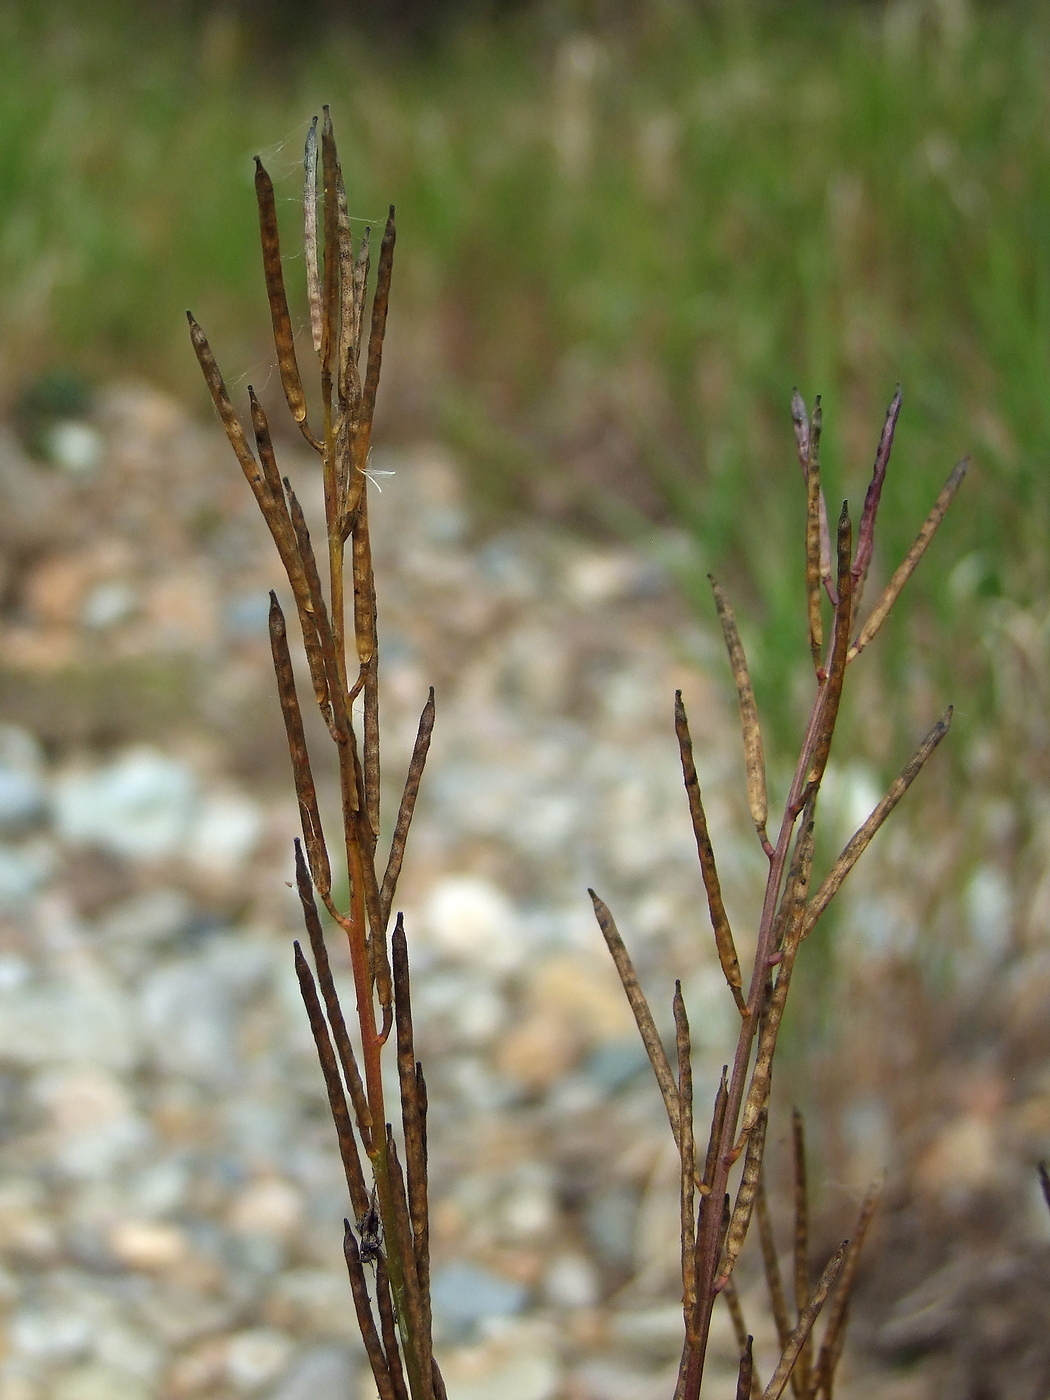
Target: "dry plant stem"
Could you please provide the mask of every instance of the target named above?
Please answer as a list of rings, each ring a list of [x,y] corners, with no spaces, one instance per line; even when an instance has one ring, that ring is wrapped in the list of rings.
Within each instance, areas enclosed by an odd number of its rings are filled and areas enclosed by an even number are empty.
[[[709,576],[736,686],[744,744],[747,787],[751,816],[764,851],[771,856],[772,850],[766,835],[768,805],[765,766],[761,733],[749,670],[732,609],[723,589],[713,577]]]
[[[330,1109],[336,1129],[340,1152],[352,1204],[359,1219],[367,1209],[368,1196],[349,1113],[336,1059],[313,976],[297,940],[294,945],[296,972],[327,1089]]]
[[[384,1350],[395,1394],[399,1400],[409,1400],[397,1344],[396,1325],[392,1303],[388,1275],[381,1254],[375,1263],[377,1306],[380,1314],[380,1324]]]
[[[792,395],[791,411],[796,440],[796,447],[803,478],[808,483],[808,475],[810,444],[810,424],[804,401],[796,387]],[[819,499],[820,575],[833,605],[836,601],[831,580],[830,553],[830,538],[825,500],[821,490]]]
[[[933,726],[912,758],[894,781],[884,797],[846,845],[813,898],[806,912],[803,937],[809,932],[831,901],[876,833],[915,779],[950,728],[953,711],[950,706],[944,716]]]
[[[816,1288],[804,1307],[787,1346],[773,1375],[763,1394],[762,1400],[778,1400],[787,1384],[802,1348],[841,1268],[848,1244],[847,1240],[839,1247],[826,1266]]]
[[[740,1361],[736,1394],[736,1400],[750,1400],[753,1384],[753,1337],[749,1335],[746,1340]]]
[[[425,709],[381,885],[376,868],[380,782],[377,624],[365,476],[380,371],[394,248],[393,210],[384,236],[371,315],[364,384],[358,374],[368,277],[367,238],[355,258],[348,205],[328,108],[320,132],[321,191],[318,187],[318,132],[315,120],[306,139],[304,193],[305,265],[313,344],[318,356],[323,432],[311,432],[286,293],[272,181],[259,160],[255,176],[264,273],[281,382],[291,416],[320,458],[325,510],[327,574],[324,586],[302,509],[289,483],[281,478],[265,413],[253,392],[249,392],[258,461],[248,442],[202,329],[189,317],[191,339],[218,414],[268,526],[291,586],[316,702],[336,748],[349,898],[346,909],[337,907],[282,608],[271,594],[270,639],[303,830],[303,847],[296,846],[296,879],[317,976],[296,944],[296,967],[329,1096],[355,1217],[364,1225],[374,1199],[382,1223],[381,1246],[369,1235],[367,1257],[375,1263],[380,1329],[374,1323],[358,1244],[349,1225],[345,1249],[361,1329],[382,1400],[432,1400],[443,1392],[430,1343],[426,1154],[426,1089],[413,1049],[407,954],[403,927],[395,934],[396,996],[386,928],[433,724],[433,692]],[[315,893],[348,939],[361,1047],[358,1064],[331,974]],[[400,1095],[406,1146],[406,1178],[403,1174],[386,1116],[381,1055],[395,1023]],[[353,692],[348,684],[345,572],[347,545],[352,575]],[[318,247],[317,204],[320,193],[323,211],[323,248]],[[367,1154],[375,1193],[367,1187],[360,1148]],[[360,745],[353,699],[360,692]]]
[[[914,571],[945,515],[968,469],[969,459],[965,458],[956,464],[910,549],[890,580],[879,600],[864,624],[856,640],[849,649],[848,660],[852,661],[859,655],[878,632],[911,575]]]
[[[358,1246],[349,1220],[344,1220],[344,1255],[347,1265],[359,1328],[381,1400],[402,1400],[395,1391],[383,1346],[373,1318],[366,1280]]]
[[[731,1273],[757,1204],[765,1269],[784,1354],[765,1396],[778,1398],[797,1365],[796,1394],[811,1396],[809,1330],[843,1262],[845,1245],[830,1262],[814,1294],[808,1295],[808,1229],[801,1128],[796,1126],[796,1229],[794,1281],[799,1321],[792,1331],[760,1175],[772,1063],[800,944],[871,839],[946,733],[950,712],[931,732],[874,812],[847,845],[811,902],[809,894],[814,847],[814,809],[831,752],[848,660],[871,638],[928,542],[961,479],[962,469],[954,471],[911,551],[852,649],[850,643],[856,596],[868,570],[881,494],[900,406],[897,393],[884,423],[854,557],[852,523],[845,503],[837,523],[833,562],[819,473],[820,400],[809,418],[797,390],[791,403],[798,451],[807,486],[806,587],[817,688],[774,844],[766,834],[767,803],[762,740],[747,663],[733,614],[722,588],[711,579],[737,691],[745,751],[749,807],[769,865],[754,957],[731,1073],[724,1072],[716,1098],[696,1212],[694,1266],[682,1262],[686,1336],[676,1391],[677,1400],[698,1400],[714,1300],[731,1285]],[[682,1119],[682,1058],[686,1020],[678,989],[675,1002],[679,1071],[677,1084],[628,954],[607,907],[591,891],[595,911],[627,995],[656,1076],[680,1154],[688,1150]],[[726,979],[740,1005],[736,953],[725,912],[697,778],[685,710],[678,695],[675,714],[684,777],[718,953]],[[842,1322],[833,1313],[826,1354],[828,1387],[841,1344]],[[694,1228],[694,1215],[683,1170],[681,1200],[683,1247]],[[832,603],[832,628],[825,656],[820,654],[823,635],[821,585]],[[735,1162],[747,1149],[735,1207],[730,1212],[728,1182]],[[733,1312],[735,1294],[726,1297]]]
[[[876,455],[871,482],[867,491],[858,533],[857,551],[852,570],[854,586],[854,613],[858,610],[873,552],[876,519],[902,402],[901,390],[899,384],[887,412]]]
[[[835,1292],[828,1310],[822,1342],[813,1376],[813,1400],[832,1400],[833,1378],[844,1344],[852,1287],[864,1241],[885,1182],[881,1176],[871,1184],[862,1204],[854,1231],[850,1238]]]
[[[333,978],[320,920],[299,839],[294,842],[297,888],[311,945],[318,982],[339,1060],[343,1080],[349,1093],[358,1127],[367,1153],[371,1147],[371,1114]],[[355,1215],[360,1219],[367,1207],[367,1200],[353,1200]]]
[[[676,1032],[676,1048],[678,1071],[678,1097],[680,1166],[680,1231],[684,1318],[687,1334],[696,1313],[695,1244],[695,1149],[693,1119],[693,1094],[690,1035],[688,1019],[680,981],[676,981],[673,1010]]]
[[[819,444],[822,420],[819,396],[810,419],[807,437],[808,452],[805,470],[807,491],[806,542],[806,584],[810,648],[815,672],[820,673],[823,642],[823,624],[821,606],[822,545],[821,536],[821,507],[823,500],[820,478]]]
[[[800,1317],[805,1307],[810,1293],[808,1199],[806,1169],[804,1125],[802,1114],[794,1107],[792,1114],[792,1135],[794,1170],[794,1290],[796,1307]],[[797,1376],[798,1394],[809,1396],[812,1358],[812,1334],[801,1345],[792,1378],[794,1382]]]
[[[699,860],[717,950],[722,969],[738,1008],[743,1013],[747,1011],[743,996],[741,972],[731,929],[724,905],[693,755],[692,743],[681,691],[675,691],[675,724],[683,773]]]
[[[786,1349],[792,1328],[790,1322],[765,1188],[764,1175],[760,1174],[757,1192],[755,1209],[758,1222],[760,1243],[765,1277],[770,1298],[770,1302],[781,1351]]]
[[[677,1087],[675,1078],[644,994],[641,989],[629,955],[608,908],[593,890],[589,890],[598,923],[615,964],[636,1020],[640,1035],[660,1088],[676,1144],[681,1151],[681,1133]]]

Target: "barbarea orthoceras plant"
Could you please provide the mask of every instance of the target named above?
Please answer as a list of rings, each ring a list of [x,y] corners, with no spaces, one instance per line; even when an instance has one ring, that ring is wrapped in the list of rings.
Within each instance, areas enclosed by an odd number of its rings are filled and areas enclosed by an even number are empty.
[[[306,139],[304,241],[311,338],[319,367],[320,427],[311,426],[285,290],[273,185],[258,158],[255,176],[264,270],[281,381],[291,416],[320,461],[324,492],[326,557],[318,561],[296,493],[278,468],[266,415],[249,386],[253,452],[201,327],[189,316],[192,342],[221,420],[275,542],[295,603],[314,697],[337,754],[347,900],[339,905],[308,751],[282,608],[272,593],[269,634],[304,835],[295,844],[296,876],[314,967],[295,944],[297,973],[326,1084],[355,1222],[344,1221],[344,1246],[358,1322],[381,1400],[444,1400],[444,1386],[432,1353],[425,1082],[414,1052],[406,937],[400,915],[389,932],[393,900],[434,720],[433,691],[424,707],[386,861],[379,861],[380,763],[376,598],[368,526],[368,456],[380,373],[395,236],[393,208],[382,237],[369,317],[369,230],[356,247],[328,108],[318,142],[316,119]],[[794,1118],[795,1177],[794,1317],[789,1312],[761,1180],[772,1063],[798,949],[870,841],[949,729],[950,711],[938,722],[811,896],[816,803],[831,751],[846,670],[877,633],[941,521],[965,473],[966,461],[955,467],[911,549],[858,630],[859,607],[872,556],[877,515],[900,407],[899,391],[888,411],[853,551],[851,519],[844,504],[832,543],[819,474],[820,402],[810,415],[796,392],[791,409],[807,495],[805,544],[807,609],[816,692],[776,839],[770,840],[763,745],[747,663],[730,605],[721,587],[711,580],[738,694],[751,814],[769,869],[747,993],[720,888],[681,695],[676,696],[675,728],[717,953],[742,1021],[735,1053],[718,1086],[704,1161],[696,1151],[689,1024],[679,983],[673,1000],[677,1067],[673,1069],[609,908],[592,892],[598,920],[624,985],[663,1097],[681,1160],[681,1263],[685,1335],[675,1400],[698,1398],[714,1301],[727,1299],[740,1345],[738,1400],[758,1393],[750,1342],[732,1275],[753,1214],[757,1215],[765,1269],[782,1355],[762,1397],[775,1400],[790,1381],[799,1400],[829,1400],[843,1340],[851,1280],[877,1193],[869,1192],[854,1232],[811,1287],[802,1123]],[[361,1049],[358,1063],[332,976],[316,899],[348,938]],[[397,1064],[404,1164],[387,1113],[381,1059],[392,1038]],[[829,1294],[832,1298],[820,1353],[812,1358],[812,1325]],[[729,1188],[734,1166],[743,1157],[734,1202]],[[375,1267],[373,1305],[364,1265]],[[825,646],[824,606],[832,612]]]

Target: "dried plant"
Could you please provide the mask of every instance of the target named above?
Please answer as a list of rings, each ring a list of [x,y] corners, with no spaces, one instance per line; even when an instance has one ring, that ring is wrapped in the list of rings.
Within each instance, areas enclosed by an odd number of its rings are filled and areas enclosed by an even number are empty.
[[[202,329],[189,315],[192,342],[221,421],[272,535],[295,602],[312,690],[337,755],[347,902],[338,904],[282,608],[271,593],[269,632],[303,832],[295,848],[296,880],[314,965],[295,943],[296,970],[325,1081],[354,1218],[345,1222],[344,1249],[358,1322],[381,1400],[444,1400],[444,1387],[433,1356],[429,1280],[426,1086],[414,1049],[406,935],[400,915],[389,930],[393,901],[434,721],[433,691],[424,707],[387,858],[380,863],[380,752],[376,599],[368,528],[367,464],[381,363],[395,236],[392,208],[380,247],[369,317],[365,317],[370,268],[368,229],[355,250],[332,124],[326,107],[319,142],[315,119],[305,151],[304,246],[312,344],[319,361],[320,427],[311,426],[284,283],[273,185],[258,159],[255,178],[265,277],[281,381],[292,418],[321,461],[327,558],[318,561],[297,495],[279,471],[265,412],[249,386],[253,452]],[[956,466],[912,547],[858,632],[854,628],[872,554],[878,508],[900,406],[899,393],[890,405],[853,553],[851,518],[843,505],[832,548],[819,467],[820,404],[809,415],[796,393],[792,413],[807,490],[806,587],[816,694],[775,842],[770,839],[762,737],[744,650],[726,594],[711,580],[739,700],[751,816],[770,867],[747,994],[721,892],[681,695],[676,696],[675,722],[691,816],[719,961],[742,1020],[733,1065],[723,1070],[702,1162],[695,1137],[689,1022],[680,984],[675,991],[676,1067],[672,1066],[612,915],[592,891],[597,917],[623,983],[659,1085],[681,1160],[681,1259],[685,1338],[675,1400],[697,1400],[713,1309],[720,1293],[728,1302],[740,1344],[738,1398],[757,1394],[752,1349],[732,1275],[755,1212],[782,1357],[762,1396],[775,1400],[790,1382],[800,1400],[829,1400],[844,1336],[851,1282],[878,1188],[865,1199],[853,1237],[829,1259],[815,1288],[811,1288],[802,1118],[795,1119],[795,1238],[790,1310],[771,1227],[762,1171],[773,1057],[798,949],[870,841],[947,732],[951,711],[941,719],[811,895],[816,805],[834,734],[846,670],[877,633],[939,524],[965,472],[965,461]],[[349,940],[360,1050],[356,1054],[330,968],[317,899]],[[397,1065],[404,1164],[387,1111],[381,1062],[391,1040]],[[810,1332],[830,1296],[823,1341],[814,1359]],[[743,1156],[734,1202],[729,1192],[730,1174]],[[831,611],[830,638],[824,639],[825,594]]]
[[[608,906],[591,890],[596,916],[623,984],[662,1095],[681,1162],[681,1265],[685,1337],[674,1400],[696,1400],[700,1390],[713,1309],[720,1294],[727,1301],[740,1347],[738,1398],[758,1393],[751,1345],[732,1275],[756,1211],[764,1270],[782,1354],[762,1399],[776,1400],[790,1383],[797,1400],[831,1400],[860,1249],[877,1201],[880,1183],[874,1183],[863,1204],[852,1236],[827,1261],[816,1287],[812,1287],[802,1115],[793,1116],[795,1199],[794,1263],[789,1308],[762,1178],[773,1060],[799,948],[870,842],[949,730],[951,709],[935,724],[878,805],[846,845],[814,893],[810,893],[817,800],[828,763],[847,670],[880,629],[943,518],[966,472],[966,459],[957,464],[901,564],[858,630],[859,607],[873,552],[878,511],[901,404],[899,389],[888,408],[854,549],[850,514],[844,502],[832,541],[820,476],[821,401],[809,413],[797,390],[791,403],[797,448],[806,488],[805,571],[809,643],[816,679],[815,695],[775,840],[767,835],[768,805],[763,743],[748,665],[732,610],[722,586],[710,579],[739,702],[750,814],[769,869],[746,996],[734,939],[724,904],[680,691],[675,698],[675,722],[684,780],[718,959],[742,1020],[733,1061],[722,1070],[703,1156],[698,1155],[695,1134],[689,1021],[679,981],[673,1000],[677,1063],[673,1067]],[[822,1343],[815,1357],[811,1329],[829,1297]],[[742,1165],[730,1193],[731,1174],[742,1156]],[[825,611],[830,608],[830,636],[825,636]]]
[[[432,690],[423,711],[387,858],[376,860],[380,829],[380,753],[376,603],[368,525],[367,464],[381,364],[395,237],[393,208],[382,237],[369,318],[366,309],[370,267],[369,230],[354,249],[347,200],[328,108],[319,137],[314,119],[305,151],[304,244],[312,344],[319,361],[320,426],[312,426],[298,363],[283,274],[273,185],[258,158],[255,177],[265,277],[281,381],[291,416],[320,461],[325,507],[326,557],[318,561],[297,495],[279,471],[266,415],[252,388],[249,392],[254,451],[235,411],[203,330],[189,315],[191,340],[223,426],[273,537],[295,602],[313,693],[337,755],[347,895],[346,908],[338,905],[282,608],[271,592],[269,634],[302,825],[302,840],[295,843],[296,880],[313,961],[295,943],[295,967],[324,1076],[354,1217],[344,1222],[344,1248],[357,1319],[381,1400],[442,1400],[445,1389],[433,1358],[430,1304],[425,1081],[414,1052],[407,944],[400,915],[389,933],[392,906],[435,717]],[[317,899],[348,939],[360,1042],[360,1064],[333,981]],[[396,1055],[404,1163],[388,1116],[381,1062],[389,1044]],[[374,1269],[374,1300],[369,1291],[366,1265]],[[345,596],[348,565],[352,595]]]

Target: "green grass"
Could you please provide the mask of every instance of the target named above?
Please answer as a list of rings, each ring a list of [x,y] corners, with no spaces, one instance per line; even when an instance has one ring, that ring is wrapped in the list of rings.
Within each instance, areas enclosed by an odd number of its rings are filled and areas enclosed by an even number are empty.
[[[347,35],[301,55],[266,53],[231,19],[165,25],[121,5],[67,4],[8,5],[0,19],[0,391],[11,400],[46,367],[71,365],[89,374],[141,371],[204,404],[184,335],[183,308],[191,304],[224,362],[261,381],[269,373],[250,186],[252,154],[260,150],[277,181],[292,240],[302,134],[322,100],[333,103],[354,209],[375,220],[396,201],[400,227],[386,433],[436,433],[453,441],[474,469],[479,494],[499,508],[535,505],[592,520],[624,519],[623,503],[686,528],[695,545],[685,584],[701,595],[708,567],[728,575],[762,622],[753,632],[758,689],[781,733],[793,722],[789,659],[798,648],[800,486],[787,410],[792,383],[824,397],[828,498],[861,499],[885,405],[899,379],[906,398],[884,510],[882,568],[892,567],[956,457],[972,451],[976,469],[910,596],[909,627],[881,647],[901,725],[914,734],[929,716],[929,688],[915,681],[916,636],[937,694],[949,669],[970,694],[961,720],[986,712],[987,669],[974,635],[981,600],[1005,594],[1026,606],[1046,595],[1050,436],[1050,22],[1040,7],[808,4],[643,7],[648,18],[631,32],[594,33],[547,14],[498,31],[468,30],[417,56],[367,50]]]

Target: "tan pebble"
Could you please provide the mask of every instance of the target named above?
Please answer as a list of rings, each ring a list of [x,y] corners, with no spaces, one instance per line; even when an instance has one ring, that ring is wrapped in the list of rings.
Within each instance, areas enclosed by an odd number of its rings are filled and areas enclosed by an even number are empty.
[[[232,1229],[243,1234],[262,1235],[281,1240],[288,1238],[298,1225],[302,1217],[303,1203],[300,1194],[290,1183],[275,1177],[261,1179],[250,1184],[235,1200],[229,1214],[229,1223]]]
[[[143,1221],[124,1221],[115,1226],[110,1235],[109,1244],[116,1257],[129,1268],[149,1272],[166,1270],[183,1262],[188,1255],[188,1242],[182,1230],[172,1224]]]
[[[572,1068],[580,1054],[582,1047],[578,1029],[568,1016],[555,1010],[541,1010],[534,1013],[506,1033],[497,1049],[498,1070],[524,1089],[533,1092],[544,1092]]]
[[[49,1389],[49,1400],[149,1400],[149,1389],[143,1381],[123,1370],[103,1364],[89,1363],[70,1370],[56,1378]]]
[[[229,1337],[212,1337],[177,1358],[169,1370],[164,1392],[177,1400],[210,1389],[225,1378],[229,1345]]]
[[[225,1366],[226,1375],[239,1390],[252,1391],[275,1378],[284,1370],[292,1356],[294,1345],[291,1339],[283,1333],[271,1328],[252,1328],[235,1334],[228,1339]]]
[[[1001,1173],[1001,1157],[999,1136],[994,1123],[983,1114],[968,1113],[957,1116],[937,1136],[918,1164],[916,1179],[921,1188],[931,1195],[943,1199],[955,1193],[973,1191],[995,1184]]]
[[[530,1002],[537,1006],[562,1010],[571,1016],[592,1040],[599,1042],[631,1035],[634,1030],[634,1022],[621,986],[609,961],[592,959],[572,954],[560,954],[541,963],[530,979],[528,994]]]

